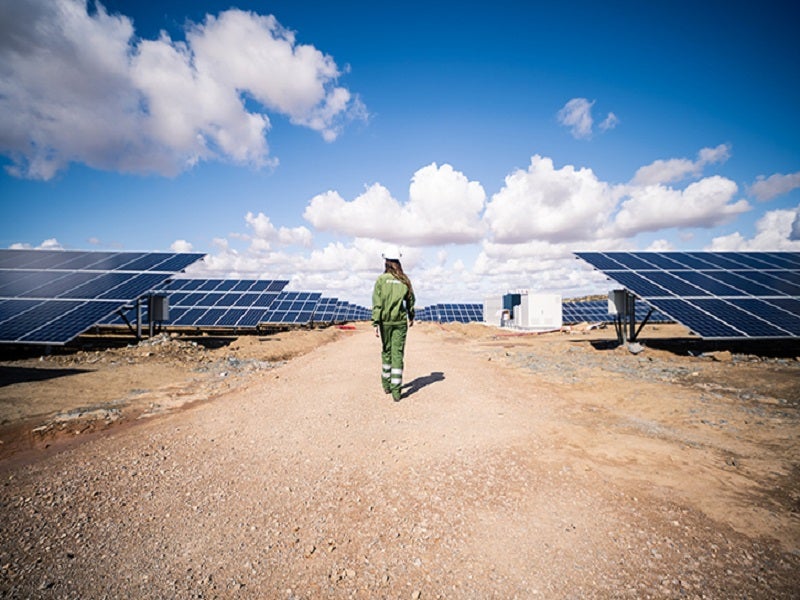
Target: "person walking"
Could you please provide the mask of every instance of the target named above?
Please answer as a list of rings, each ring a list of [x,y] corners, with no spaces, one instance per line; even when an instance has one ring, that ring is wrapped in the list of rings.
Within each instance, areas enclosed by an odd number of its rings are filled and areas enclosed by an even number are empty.
[[[375,329],[375,335],[381,339],[382,349],[382,369],[381,378],[383,390],[387,394],[391,393],[394,401],[400,401],[404,360],[404,353],[408,327],[413,326],[415,312],[414,308],[415,298],[411,281],[403,271],[400,261],[401,254],[398,248],[387,248],[382,255],[385,261],[385,271],[377,279],[374,286],[372,301],[372,324]]]

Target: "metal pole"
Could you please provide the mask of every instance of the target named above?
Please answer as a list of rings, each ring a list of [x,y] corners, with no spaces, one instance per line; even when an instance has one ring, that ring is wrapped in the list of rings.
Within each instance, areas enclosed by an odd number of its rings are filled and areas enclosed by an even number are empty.
[[[633,342],[635,341],[636,334],[635,331],[635,296],[627,292],[627,297],[629,301],[628,306],[629,332],[628,341]]]
[[[153,317],[154,315],[153,306],[154,304],[153,295],[148,296],[149,308],[148,316],[149,326],[149,336],[151,339],[154,335],[154,321]]]
[[[142,337],[142,326],[141,328],[142,317],[141,298],[137,298],[136,305],[137,313],[137,317],[136,322],[137,320],[136,335],[137,341],[141,341]]]

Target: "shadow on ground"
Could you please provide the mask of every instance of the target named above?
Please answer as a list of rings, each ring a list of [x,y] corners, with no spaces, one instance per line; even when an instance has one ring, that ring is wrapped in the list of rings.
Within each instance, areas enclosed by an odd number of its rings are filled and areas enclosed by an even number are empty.
[[[0,366],[0,387],[27,382],[41,381],[83,373],[91,371],[88,369],[55,369]]]
[[[421,389],[427,386],[444,380],[446,376],[441,372],[433,372],[426,376],[419,377],[409,382],[403,386],[403,396],[406,397],[412,395]]]
[[[796,339],[742,339],[720,340],[706,340],[699,338],[649,338],[641,335],[636,342],[645,347],[667,351],[677,355],[690,356],[696,356],[710,352],[729,351],[734,354],[754,355],[764,358],[794,358],[800,356],[800,342]],[[616,340],[597,340],[589,343],[597,350],[612,350],[618,348],[621,344]]]

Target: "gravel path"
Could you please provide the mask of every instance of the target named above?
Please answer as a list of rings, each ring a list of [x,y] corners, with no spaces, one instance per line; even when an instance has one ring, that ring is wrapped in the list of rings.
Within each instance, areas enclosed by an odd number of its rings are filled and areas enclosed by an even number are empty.
[[[580,466],[559,443],[558,429],[563,426],[562,402],[551,387],[536,389],[536,373],[507,368],[465,345],[447,343],[426,328],[411,329],[406,370],[407,394],[398,404],[380,391],[378,341],[363,329],[270,371],[254,373],[247,387],[208,403],[123,430],[30,465],[0,470],[0,598],[37,598],[788,598],[799,597],[800,557],[762,540],[752,539],[641,482],[609,479],[602,471]]]

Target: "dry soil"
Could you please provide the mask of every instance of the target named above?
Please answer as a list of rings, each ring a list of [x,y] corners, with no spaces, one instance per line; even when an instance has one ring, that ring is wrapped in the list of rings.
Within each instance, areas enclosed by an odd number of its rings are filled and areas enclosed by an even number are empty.
[[[379,346],[370,328],[312,330],[225,340],[158,337],[130,347],[0,362],[0,598],[796,598],[800,596],[800,367],[798,359],[716,351],[671,341],[689,334],[677,326],[650,327],[642,333],[644,349],[637,354],[613,344],[612,330],[525,334],[480,326],[418,324],[409,332],[403,398],[397,403],[381,392]]]

